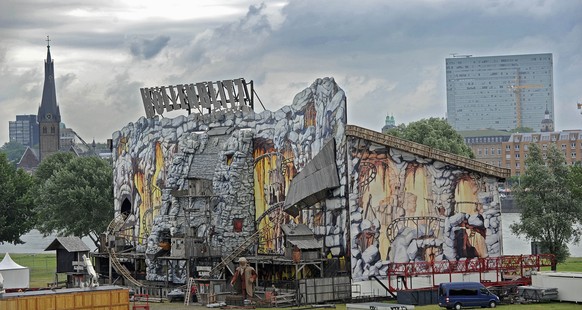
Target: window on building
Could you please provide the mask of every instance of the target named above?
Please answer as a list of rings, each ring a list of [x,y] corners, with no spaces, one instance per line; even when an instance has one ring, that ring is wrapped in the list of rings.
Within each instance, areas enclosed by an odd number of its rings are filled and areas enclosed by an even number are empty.
[[[481,155],[482,153],[481,149],[479,148],[476,150],[478,151],[478,155]]]
[[[530,146],[526,144],[525,146],[524,144],[524,150],[527,151],[528,151],[529,147]]]
[[[519,144],[516,144],[514,148],[516,149],[514,150],[519,150],[520,149]]]
[[[506,145],[506,151],[510,151],[510,145]]]
[[[543,150],[547,150],[547,144],[543,144],[542,147]]]
[[[571,158],[576,158],[576,152],[572,152],[571,154]]]
[[[571,148],[575,148],[576,147],[576,143],[574,142],[572,143],[571,144]]]
[[[243,227],[244,219],[240,218],[236,218],[234,219],[233,220],[233,231],[236,232],[241,232],[243,231]]]
[[[498,148],[497,153],[499,155],[501,155],[501,148]]]
[[[566,149],[566,144],[562,144],[561,147],[562,149]]]
[[[488,148],[485,148],[484,151],[485,155],[488,155]]]
[[[516,153],[515,156],[515,158],[520,158],[520,154],[518,153]]]

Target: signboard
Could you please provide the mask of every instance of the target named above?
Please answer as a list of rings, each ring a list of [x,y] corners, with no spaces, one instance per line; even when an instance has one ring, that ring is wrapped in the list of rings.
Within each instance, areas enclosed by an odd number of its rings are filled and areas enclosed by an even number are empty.
[[[232,110],[238,110],[253,109],[253,96],[252,81],[249,83],[251,87],[250,93],[247,84],[243,78],[219,81],[215,82],[204,82],[192,84],[182,84],[166,86],[145,88],[140,89],[142,99],[147,118],[153,118],[156,114],[161,115],[165,112],[177,110],[186,110],[190,113],[207,114]]]
[[[210,276],[210,271],[211,273],[212,267],[210,266],[197,266],[196,268],[200,277],[206,277]]]

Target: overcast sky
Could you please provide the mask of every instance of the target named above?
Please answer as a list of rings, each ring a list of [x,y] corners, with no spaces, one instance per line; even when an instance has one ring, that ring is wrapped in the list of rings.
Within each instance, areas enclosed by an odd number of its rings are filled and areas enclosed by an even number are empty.
[[[266,108],[272,111],[291,103],[295,94],[307,87],[317,78],[331,76],[346,93],[348,100],[348,122],[380,131],[387,114],[394,115],[398,124],[430,117],[446,117],[445,59],[453,53],[481,56],[541,53],[553,53],[556,129],[582,129],[582,118],[575,104],[582,101],[582,1],[527,1],[521,0],[455,1],[387,1],[383,0],[343,1],[259,1],[235,0],[160,1],[1,0],[0,5],[0,145],[8,141],[8,121],[14,120],[16,114],[36,114],[41,100],[46,52],[46,36],[50,35],[51,54],[54,59],[58,101],[64,123],[75,130],[86,140],[105,141],[115,131],[145,115],[138,88],[229,79],[242,77],[255,82],[255,89]]]

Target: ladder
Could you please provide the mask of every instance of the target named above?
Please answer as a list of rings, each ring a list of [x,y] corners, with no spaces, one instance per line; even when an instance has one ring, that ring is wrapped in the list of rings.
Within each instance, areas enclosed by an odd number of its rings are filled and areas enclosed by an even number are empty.
[[[259,238],[262,230],[258,230],[248,238],[242,243],[226,257],[222,259],[223,260],[210,271],[210,275],[214,275],[220,271],[235,258],[248,248],[251,244],[255,243]]]
[[[198,292],[198,291],[195,285],[195,279],[191,277],[190,277],[187,284],[187,289],[185,293],[184,300],[184,305],[189,305],[191,296],[192,288],[194,286],[196,292]]]

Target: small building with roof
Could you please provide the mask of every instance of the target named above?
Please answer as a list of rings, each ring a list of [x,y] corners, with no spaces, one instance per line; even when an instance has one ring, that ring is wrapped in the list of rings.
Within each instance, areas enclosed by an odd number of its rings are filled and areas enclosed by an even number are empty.
[[[323,243],[321,240],[317,240],[312,230],[305,224],[288,223],[281,226],[281,229],[284,235],[285,241],[285,249],[286,247],[285,256],[288,258],[292,258],[296,260],[301,260],[320,259],[323,247]],[[300,254],[300,257],[293,257],[294,253]]]
[[[58,282],[57,273],[67,273],[67,286],[69,287],[76,286],[82,281],[85,274],[84,269],[84,264],[83,255],[89,256],[89,247],[78,237],[56,237],[44,251],[50,251],[55,250],[57,262],[56,267],[56,273],[55,277],[57,284]]]

